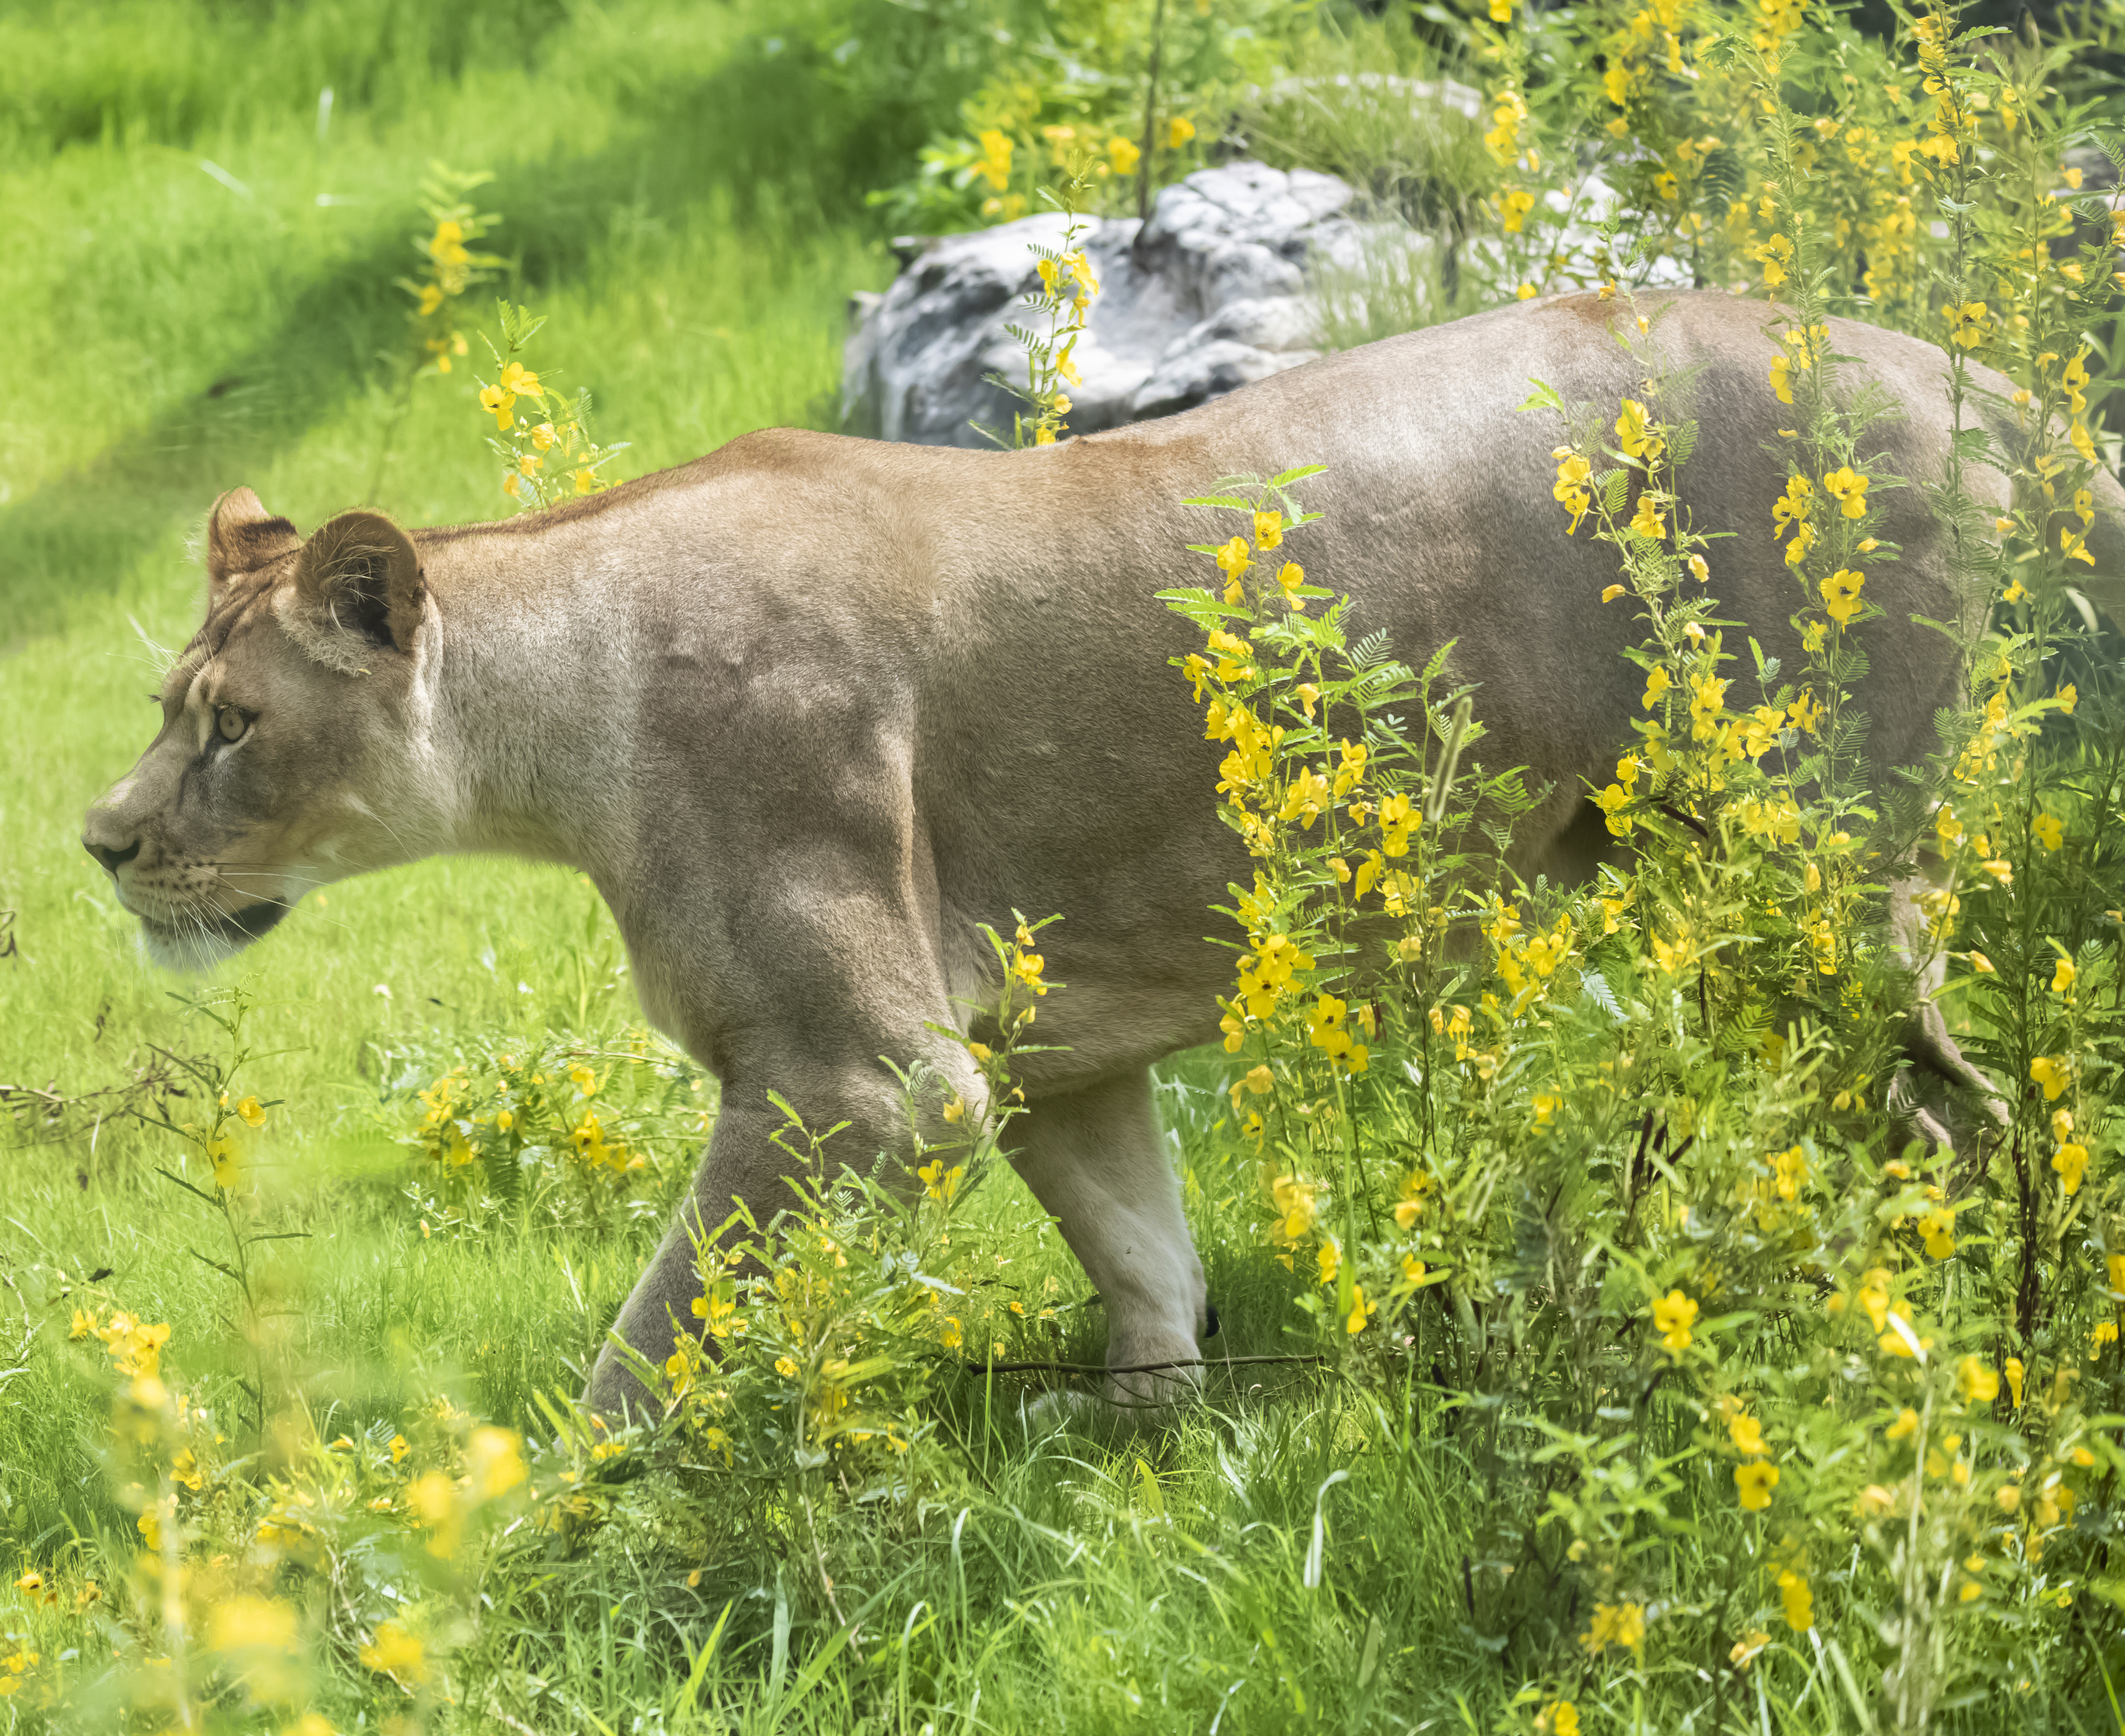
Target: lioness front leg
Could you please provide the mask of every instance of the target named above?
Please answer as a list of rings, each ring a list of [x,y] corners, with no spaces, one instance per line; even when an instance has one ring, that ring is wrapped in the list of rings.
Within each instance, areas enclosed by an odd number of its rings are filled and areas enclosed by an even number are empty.
[[[702,1293],[698,1250],[711,1243],[739,1201],[746,1203],[763,1233],[777,1214],[797,1203],[789,1182],[798,1163],[776,1139],[788,1124],[766,1093],[777,1089],[815,1131],[847,1123],[824,1149],[827,1164],[867,1170],[879,1153],[904,1149],[907,1129],[906,1102],[900,1083],[881,1061],[785,1065],[771,1078],[744,1068],[725,1077],[722,1107],[694,1180],[649,1264],[621,1309],[612,1331],[630,1348],[660,1367],[672,1355],[676,1338],[698,1339],[703,1330],[692,1304]],[[653,1418],[662,1411],[608,1337],[594,1365],[586,1399],[593,1410],[611,1418]],[[962,1050],[929,1057],[959,1093],[978,1102],[982,1083]],[[803,1136],[792,1130],[787,1143],[801,1153]],[[889,1178],[906,1172],[888,1163]]]
[[[1045,1210],[1053,1216],[1103,1302],[1108,1324],[1107,1366],[1121,1370],[1165,1362],[1193,1363],[1207,1319],[1205,1283],[1183,1211],[1180,1181],[1163,1149],[1147,1068],[1138,1068],[1075,1092],[1036,1098],[1005,1135],[1017,1146],[1011,1160]],[[1199,1368],[1186,1366],[1170,1371],[1110,1375],[1106,1397],[1119,1408],[1152,1415],[1191,1395],[1201,1382]]]

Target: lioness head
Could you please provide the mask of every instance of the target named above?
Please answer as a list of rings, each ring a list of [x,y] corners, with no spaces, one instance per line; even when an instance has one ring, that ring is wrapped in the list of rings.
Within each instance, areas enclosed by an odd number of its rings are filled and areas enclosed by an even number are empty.
[[[403,836],[404,806],[392,800],[408,761],[409,712],[422,637],[432,612],[415,547],[400,527],[374,512],[342,513],[304,541],[289,521],[269,515],[250,489],[237,489],[217,501],[209,526],[207,619],[165,676],[158,695],[163,725],[134,768],[87,812],[82,842],[112,879],[121,904],[140,920],[148,955],[167,968],[202,968],[238,950],[272,927],[307,891],[345,875],[422,854],[419,839]]]

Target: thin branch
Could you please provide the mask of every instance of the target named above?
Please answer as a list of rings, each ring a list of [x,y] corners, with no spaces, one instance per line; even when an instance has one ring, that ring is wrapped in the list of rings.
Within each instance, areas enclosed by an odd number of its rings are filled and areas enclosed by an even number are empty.
[[[1166,1371],[1185,1368],[1273,1365],[1321,1365],[1331,1360],[1322,1354],[1285,1354],[1183,1359],[1128,1366],[1092,1365],[1048,1361],[1001,1361],[992,1363],[964,1363],[965,1371],[976,1375],[1034,1372],[1077,1375],[1124,1375]]]

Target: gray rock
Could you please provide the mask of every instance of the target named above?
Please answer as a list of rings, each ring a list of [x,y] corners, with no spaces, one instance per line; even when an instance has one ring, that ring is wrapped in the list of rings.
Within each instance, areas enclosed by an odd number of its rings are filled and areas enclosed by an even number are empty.
[[[1307,289],[1308,267],[1325,260],[1350,266],[1383,243],[1421,251],[1431,243],[1396,224],[1361,222],[1347,215],[1354,191],[1333,177],[1243,162],[1202,170],[1161,192],[1151,219],[1091,219],[1080,238],[1102,286],[1073,356],[1083,383],[1071,390],[1070,432],[1085,433],[1179,410],[1314,358],[1320,351],[1320,314]],[[991,372],[1023,380],[1026,359],[1006,325],[1030,320],[1024,299],[1038,286],[1031,241],[1058,248],[1066,227],[1060,214],[1047,214],[988,230],[929,241],[886,292],[854,296],[845,361],[843,422],[850,432],[919,444],[983,446],[972,422],[1008,428],[1016,402],[987,380]]]

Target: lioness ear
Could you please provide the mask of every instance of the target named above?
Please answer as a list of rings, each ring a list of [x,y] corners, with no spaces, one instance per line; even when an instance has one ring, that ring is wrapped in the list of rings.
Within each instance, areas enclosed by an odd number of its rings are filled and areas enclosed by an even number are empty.
[[[317,660],[349,673],[360,670],[378,649],[411,652],[423,616],[426,591],[417,552],[403,531],[383,514],[358,510],[342,514],[322,526],[301,548],[292,591],[284,593],[276,608],[283,623]]]
[[[212,591],[217,594],[233,577],[257,571],[300,547],[302,540],[290,521],[268,514],[253,491],[240,487],[223,494],[214,504],[210,517],[206,564]]]

